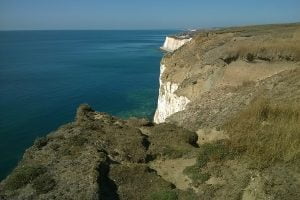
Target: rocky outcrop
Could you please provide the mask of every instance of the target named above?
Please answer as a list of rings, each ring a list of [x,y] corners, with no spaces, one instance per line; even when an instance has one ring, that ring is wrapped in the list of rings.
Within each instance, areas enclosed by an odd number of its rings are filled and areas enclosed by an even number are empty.
[[[163,179],[152,169],[147,165],[150,161],[166,157],[175,158],[191,154],[197,150],[195,146],[197,139],[197,134],[172,125],[155,125],[144,119],[134,119],[122,120],[104,113],[95,112],[87,105],[83,105],[78,108],[75,122],[70,123],[61,127],[47,136],[36,140],[33,146],[27,150],[18,166],[5,180],[0,183],[0,199],[10,200],[21,199],[40,199],[86,199],[90,200],[105,199],[111,199],[115,200],[122,199],[159,199],[161,195],[170,194],[176,197],[184,196],[188,197],[194,195],[176,188],[169,182]]]
[[[168,52],[172,52],[181,47],[188,42],[189,42],[193,39],[192,38],[178,37],[166,37],[165,41],[162,47],[160,48],[163,50]]]

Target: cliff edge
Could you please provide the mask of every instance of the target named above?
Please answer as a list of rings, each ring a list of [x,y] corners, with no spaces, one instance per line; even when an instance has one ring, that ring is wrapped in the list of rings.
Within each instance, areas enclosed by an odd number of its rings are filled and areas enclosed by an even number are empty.
[[[255,92],[263,89],[271,79],[281,72],[290,70],[300,67],[300,53],[300,31],[298,23],[291,25],[274,25],[232,28],[213,31],[199,32],[198,34],[194,34],[192,39],[182,47],[177,48],[175,51],[166,55],[161,62],[160,87],[158,102],[158,106],[153,122],[160,123],[167,121],[177,122],[181,125],[188,124],[188,128],[196,130],[202,127],[216,126],[219,122],[213,122],[202,117],[204,106],[213,106],[206,115],[213,116],[220,116],[216,119],[226,119],[226,115],[232,115],[235,113],[223,113],[222,110],[228,108],[230,102],[224,103],[224,107],[217,107],[217,105],[207,102],[211,100],[223,102],[226,95],[233,99],[248,86],[252,85]],[[238,104],[247,104],[258,94],[256,93],[245,99],[244,94],[240,95]],[[233,109],[229,109],[233,112],[239,110],[243,107],[235,104]]]

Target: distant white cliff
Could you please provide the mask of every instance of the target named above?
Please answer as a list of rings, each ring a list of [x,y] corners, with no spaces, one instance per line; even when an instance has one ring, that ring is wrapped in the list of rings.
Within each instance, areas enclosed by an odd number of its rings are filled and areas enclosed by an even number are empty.
[[[179,48],[188,42],[192,40],[192,38],[187,38],[184,36],[180,36],[182,37],[166,37],[165,41],[162,47],[160,48],[165,51],[172,52]]]
[[[181,96],[179,96],[175,93],[178,88],[178,84],[166,81],[165,82],[162,80],[162,76],[165,70],[166,65],[162,64],[161,63],[160,70],[160,84],[158,102],[157,107],[154,118],[154,122],[157,123],[161,123],[165,122],[166,118],[175,113],[184,110],[186,106],[190,101],[187,97]],[[181,47],[188,42],[189,42],[193,39],[187,36],[179,36],[177,37],[166,37],[163,47],[160,48],[164,50],[166,51],[171,52],[172,52]]]
[[[165,69],[165,65],[161,64],[160,69],[160,85],[158,103],[154,118],[154,122],[157,123],[161,123],[165,122],[166,118],[175,113],[184,110],[186,106],[190,101],[189,99],[183,96],[177,96],[174,92],[178,89],[178,85],[175,83],[167,82],[163,82],[162,79],[162,75]]]

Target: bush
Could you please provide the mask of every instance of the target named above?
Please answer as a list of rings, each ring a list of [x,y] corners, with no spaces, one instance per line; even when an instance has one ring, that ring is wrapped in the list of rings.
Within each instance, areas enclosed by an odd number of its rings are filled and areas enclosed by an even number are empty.
[[[93,112],[93,109],[87,104],[82,104],[77,108],[76,115],[76,120],[84,120],[84,117],[85,119],[87,113],[92,112]]]
[[[225,159],[225,158],[229,158],[233,157],[234,153],[228,148],[228,146],[220,142],[219,143],[209,144],[211,143],[204,144],[200,146],[200,150],[197,157],[197,166],[202,167],[206,166],[206,164],[210,161],[221,161]]]
[[[224,140],[220,142],[211,144],[209,143],[201,145],[197,156],[197,160],[196,165],[185,168],[183,172],[192,179],[193,183],[193,184],[198,185],[203,183],[209,179],[210,178],[210,174],[208,173],[204,173],[202,172],[202,168],[206,166],[208,162],[214,161],[217,162],[223,161],[223,160],[232,158],[234,154],[226,144],[224,144]]]
[[[41,138],[37,138],[34,143],[34,146],[38,148],[39,149],[40,149],[45,146],[47,145],[48,141],[49,140],[45,137],[39,137]]]
[[[254,86],[255,85],[255,81],[243,81],[242,84],[243,88],[244,87]]]
[[[261,167],[265,166],[269,166],[278,161],[289,162],[293,162],[300,159],[300,105],[295,103],[285,103],[275,104],[266,99],[256,99],[249,105],[247,109],[241,112],[234,118],[227,122],[223,127],[230,136],[230,148],[236,151],[242,152],[251,159],[254,164]]]
[[[200,198],[195,192],[193,189],[190,188],[184,191],[180,191],[180,193],[178,193],[178,199],[189,200],[199,200]]]
[[[169,158],[180,158],[185,155],[189,153],[190,151],[190,150],[186,148],[181,148],[179,145],[178,147],[174,145],[173,146],[169,145],[167,145],[165,146],[160,149],[161,155],[166,157]]]
[[[46,168],[41,166],[23,166],[14,170],[14,171],[8,178],[5,182],[4,188],[8,190],[15,190],[20,188],[30,183],[37,177],[40,175],[45,173],[46,172]]]
[[[36,190],[38,194],[41,194],[46,193],[50,191],[55,187],[56,183],[54,179],[48,174],[43,174],[36,178],[32,183],[32,187]]]
[[[193,154],[197,149],[197,141],[198,137],[196,133],[187,130],[176,126],[172,124],[159,124],[149,129],[150,134],[149,135],[149,140],[151,144],[149,147],[149,152],[154,156],[162,156],[170,158],[178,158],[189,154]]]
[[[60,147],[60,145],[56,143],[52,143],[51,145],[50,143],[50,148],[54,150],[54,151],[58,151],[58,150]]]
[[[250,53],[247,53],[246,58],[246,59],[248,62],[252,62],[254,59],[254,55]]]
[[[201,184],[208,180],[210,178],[210,174],[209,173],[205,173],[201,172],[201,167],[200,167],[196,165],[195,166],[191,166],[184,169],[183,173],[190,177],[195,185]]]
[[[175,191],[167,190],[168,191],[163,190],[163,191],[156,192],[151,194],[150,197],[151,200],[176,200],[178,199],[177,195]]]
[[[70,140],[71,145],[76,146],[82,146],[88,141],[87,138],[84,137],[79,135],[78,135],[71,137]]]

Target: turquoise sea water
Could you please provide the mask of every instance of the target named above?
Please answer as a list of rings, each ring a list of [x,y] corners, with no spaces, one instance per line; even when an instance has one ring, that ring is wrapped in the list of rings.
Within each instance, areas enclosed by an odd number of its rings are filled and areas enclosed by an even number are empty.
[[[135,116],[152,117],[155,110],[158,92],[159,65],[162,55],[159,49],[163,42],[165,36],[175,31],[11,31],[0,32],[0,180],[4,178],[16,165],[20,159],[25,149],[31,145],[36,137],[45,135],[65,123],[73,120],[77,106],[82,103],[88,103],[96,110],[105,112],[122,117]]]

